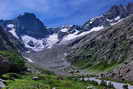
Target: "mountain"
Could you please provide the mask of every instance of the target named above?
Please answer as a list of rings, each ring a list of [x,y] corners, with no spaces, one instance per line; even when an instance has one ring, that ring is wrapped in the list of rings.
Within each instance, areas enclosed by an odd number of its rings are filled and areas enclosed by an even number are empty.
[[[133,14],[133,10],[132,12],[133,8],[133,3],[129,3],[128,5],[115,5],[113,6],[101,16],[99,16],[95,18],[90,19],[90,20],[83,25],[83,28],[86,30],[90,29],[94,27],[100,26],[104,26],[105,27],[110,26],[114,24],[119,21],[119,20],[128,16],[131,14]]]
[[[67,26],[63,26],[55,28],[49,28],[44,25],[33,13],[24,13],[24,14],[19,16],[12,20],[7,20],[5,21],[1,20],[0,23],[2,26],[3,27],[5,28],[13,35],[18,39],[22,40],[23,44],[24,42],[25,47],[31,50],[36,51],[41,51],[48,48],[52,48],[55,45],[63,45],[68,43],[72,40],[76,38],[78,38],[87,34],[93,31],[99,31],[99,30],[110,26],[115,24],[121,20],[122,19],[130,15],[131,14],[133,14],[132,9],[133,4],[131,3],[130,3],[126,6],[120,5],[116,5],[114,6],[104,14],[101,16],[93,18],[86,22],[81,26],[75,25]]]
[[[46,26],[44,26],[44,25],[34,14],[30,13],[24,13],[23,15],[19,15],[19,16],[12,20],[1,21],[1,23],[3,26],[4,27],[9,28],[14,27],[16,29],[16,33],[19,37],[24,35],[28,35],[36,38],[40,38],[45,37],[48,33],[47,28],[46,30]]]
[[[130,16],[124,19],[120,22],[114,25],[104,29],[97,32],[94,32],[89,34],[75,44],[72,45],[72,48],[67,57],[67,58],[71,63],[79,68],[86,69],[89,71],[99,71],[103,72],[106,71],[111,68],[115,68],[116,66],[121,65],[120,70],[117,71],[116,75],[118,75],[117,78],[119,80],[133,80],[132,78],[133,76],[131,75],[133,71],[131,64],[133,62],[132,59],[133,58],[132,47],[133,39],[132,41],[133,25],[133,15]],[[129,65],[130,63],[130,67],[126,68],[128,66],[126,66],[123,68],[124,65]],[[126,69],[130,70],[127,72],[123,72],[121,71],[126,71]],[[113,76],[116,78],[115,74],[110,77],[113,78]],[[122,72],[119,72],[120,71]],[[122,77],[119,77],[120,76]]]
[[[0,24],[4,29],[7,33],[11,33],[9,34],[15,37],[13,38],[19,41],[25,45],[22,47],[27,48],[25,53],[24,51],[23,54],[28,61],[49,69],[52,69],[57,68],[62,69],[70,67],[72,62],[72,64],[76,64],[81,63],[80,66],[84,65],[84,61],[86,65],[82,67],[85,68],[90,67],[93,63],[97,66],[101,66],[101,62],[107,63],[107,67],[115,63],[111,63],[114,62],[117,64],[119,64],[126,60],[126,53],[123,53],[127,50],[123,48],[122,49],[120,48],[116,49],[116,45],[120,47],[124,45],[127,43],[121,42],[121,39],[125,39],[125,35],[121,35],[124,36],[120,38],[116,36],[120,35],[114,32],[124,31],[120,33],[122,34],[126,34],[128,33],[123,29],[125,28],[130,26],[132,21],[129,20],[129,24],[124,24],[127,17],[131,18],[130,15],[133,14],[133,3],[129,3],[128,5],[115,5],[110,9],[102,15],[91,19],[86,22],[82,25],[81,26],[75,25],[62,26],[54,28],[49,28],[42,23],[40,19],[39,19],[32,13],[25,13],[11,20],[2,20],[1,19]],[[121,53],[118,53],[119,51],[117,50],[125,50]],[[117,53],[122,55],[118,55],[113,57],[112,55],[118,54]],[[113,38],[112,36],[116,37],[118,39]],[[102,53],[106,53],[107,50],[107,54],[105,55]],[[109,61],[106,61],[107,57]],[[68,63],[67,59],[69,60],[69,62]],[[117,44],[117,40],[119,44]],[[105,56],[105,60],[104,62],[104,58]],[[113,49],[114,46],[115,49]],[[111,32],[108,31],[113,31]],[[90,61],[88,60],[91,59]]]

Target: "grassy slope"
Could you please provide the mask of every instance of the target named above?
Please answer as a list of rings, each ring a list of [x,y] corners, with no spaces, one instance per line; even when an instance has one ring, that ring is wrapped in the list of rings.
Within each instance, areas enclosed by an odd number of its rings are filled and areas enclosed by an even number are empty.
[[[95,64],[91,65],[90,62],[89,62],[86,60],[79,60],[79,61],[74,63],[74,66],[80,69],[86,70],[87,71],[92,74],[96,74],[105,72],[109,72],[118,67],[122,65],[118,63],[114,63],[110,64],[100,62],[100,63]]]

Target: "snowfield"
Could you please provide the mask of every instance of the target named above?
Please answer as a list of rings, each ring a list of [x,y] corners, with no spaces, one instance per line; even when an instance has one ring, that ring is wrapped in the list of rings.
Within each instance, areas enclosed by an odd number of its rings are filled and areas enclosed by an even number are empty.
[[[46,44],[48,48],[52,48],[54,44],[55,44],[59,41],[58,37],[58,33],[57,35],[56,33],[51,35],[47,38],[46,39]]]
[[[74,33],[68,35],[64,37],[61,43],[63,43],[67,41],[72,40],[78,37],[84,36],[92,32],[102,30],[100,29],[104,29],[104,27],[103,26],[100,26],[92,28],[90,31],[81,32],[83,33],[77,34],[80,32],[78,30]]]
[[[21,36],[21,38],[23,41],[26,48],[28,48],[32,49],[32,50],[37,52],[40,51],[41,51],[45,48],[52,48],[54,44],[55,44],[59,41],[58,36],[57,34],[53,34],[51,35],[47,38],[37,39],[33,37],[27,35]],[[28,44],[30,44],[31,42],[32,46]]]
[[[62,43],[66,43],[66,42],[76,38],[79,37],[86,35],[94,31],[98,31],[104,28],[103,26],[97,26],[99,27],[95,27],[90,30],[91,31],[86,31],[79,34],[80,31],[76,30],[75,31],[74,33],[71,33],[63,37],[61,41],[59,40],[58,35],[58,33],[54,33],[48,36],[47,38],[37,39],[33,37],[26,35],[24,35],[20,37],[22,40],[26,48],[28,48],[32,49],[32,50],[37,52],[40,51],[44,50],[44,48],[51,48],[60,41],[61,45]],[[14,25],[13,24],[9,24],[6,26],[12,30],[9,30],[9,31],[15,38],[19,39],[19,37],[16,33],[16,30]],[[69,29],[68,28],[64,28],[59,31],[63,32],[68,32]]]
[[[40,40],[27,35],[23,35],[25,36],[21,36],[21,38],[23,41],[26,48],[29,48],[33,50],[34,51],[42,51],[44,49],[44,45],[42,44],[44,44],[43,40],[40,39]],[[31,46],[30,47],[29,42],[31,42],[33,46]]]

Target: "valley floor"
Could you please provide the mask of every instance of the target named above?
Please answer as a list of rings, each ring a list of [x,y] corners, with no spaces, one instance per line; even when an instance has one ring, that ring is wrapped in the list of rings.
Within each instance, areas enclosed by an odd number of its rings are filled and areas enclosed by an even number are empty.
[[[103,85],[97,84],[97,82],[91,81],[86,82],[84,81],[76,80],[76,77],[74,80],[74,77],[68,77],[58,76],[50,74],[26,74],[22,75],[14,74],[6,74],[2,76],[5,76],[3,77],[7,79],[6,81],[7,87],[3,89],[103,89],[109,86],[105,86]],[[16,78],[12,76],[15,75],[16,77]],[[113,88],[108,88],[111,89],[115,89]]]

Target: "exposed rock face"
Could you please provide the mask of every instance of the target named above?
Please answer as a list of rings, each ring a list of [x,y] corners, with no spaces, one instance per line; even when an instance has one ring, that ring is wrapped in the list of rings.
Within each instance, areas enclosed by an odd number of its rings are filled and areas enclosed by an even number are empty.
[[[121,63],[125,61],[125,60],[132,61],[133,55],[132,47],[133,39],[132,41],[133,25],[133,15],[130,16],[119,23],[115,25],[105,29],[98,32],[95,32],[91,33],[87,36],[82,39],[77,43],[74,45],[72,51],[68,57],[69,61],[70,61],[75,64],[76,63],[83,61],[85,61],[83,65],[83,66],[86,65],[86,67],[94,66],[94,64],[97,65],[102,65],[106,67],[111,66],[114,64]]]
[[[132,14],[133,14],[133,3],[129,3],[129,4],[125,6],[123,5],[115,5],[111,7],[113,8],[110,9],[105,13],[101,16],[91,19],[82,26],[83,29],[88,30],[89,30],[94,27],[98,26],[102,26],[103,25],[105,27],[111,25],[111,23],[114,23],[120,20],[121,19],[126,17]]]
[[[18,35],[28,35],[36,38],[40,38],[45,37],[48,33],[48,32],[46,28],[42,22],[37,18],[36,17],[34,14],[28,13],[23,14],[25,15],[21,15],[19,16],[14,20],[16,24],[16,28],[17,30],[16,31]]]
[[[119,17],[123,18],[125,17],[128,16],[129,12],[128,14],[128,10],[126,6],[119,5],[119,6],[116,5],[112,7],[108,12],[104,14],[105,17],[109,19],[113,19],[117,17],[117,16],[121,16]],[[130,14],[131,14],[131,13],[130,12]]]
[[[23,15],[19,15],[19,16],[12,20],[2,20],[0,21],[0,25],[1,25],[5,28],[7,28],[7,30],[10,30],[7,26],[11,24],[12,25],[14,25],[15,30],[16,28],[16,33],[19,37],[23,35],[27,35],[37,38],[42,38],[46,37],[49,33],[47,29],[46,30],[46,26],[44,26],[44,25],[34,14],[30,13],[24,13]]]
[[[20,41],[15,38],[10,34],[8,32],[4,31],[2,27],[0,27],[0,50],[16,50],[21,51],[25,50],[24,46]]]
[[[127,7],[129,15],[130,14],[132,14],[133,12],[133,3],[129,3]]]

